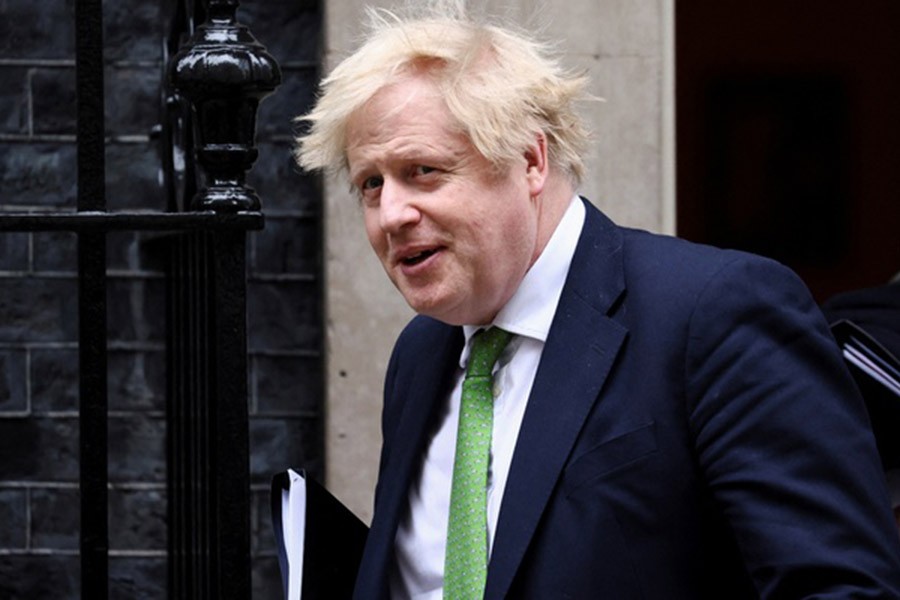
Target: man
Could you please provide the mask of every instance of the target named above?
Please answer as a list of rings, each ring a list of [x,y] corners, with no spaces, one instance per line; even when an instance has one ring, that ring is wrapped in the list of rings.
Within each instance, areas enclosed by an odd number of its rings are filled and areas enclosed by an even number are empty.
[[[506,29],[477,25],[457,15],[405,19],[391,14],[377,20],[365,44],[328,75],[299,144],[297,159],[307,169],[345,170],[360,196],[367,235],[389,277],[418,315],[396,343],[386,378],[381,463],[372,525],[356,585],[357,598],[500,598],[793,598],[900,597],[900,549],[867,417],[821,315],[795,275],[769,260],[618,227],[574,192],[582,176],[585,134],[572,105],[582,98],[584,81],[562,71],[539,44]],[[489,385],[475,389],[467,376],[483,361]],[[471,433],[474,424],[487,431],[489,458],[470,457],[486,436]],[[499,359],[482,359],[483,341],[497,335]]]

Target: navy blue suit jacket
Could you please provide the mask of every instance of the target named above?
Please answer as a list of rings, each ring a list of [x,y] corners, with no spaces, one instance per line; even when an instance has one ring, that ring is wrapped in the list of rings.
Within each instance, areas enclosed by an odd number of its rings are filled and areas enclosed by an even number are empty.
[[[900,541],[888,508],[887,494],[866,413],[823,319],[802,283],[788,270],[769,260],[618,227],[587,203],[587,217],[542,356],[519,435],[502,504],[486,584],[485,598],[753,598],[900,598]],[[383,418],[383,445],[373,521],[356,585],[356,598],[386,598],[398,523],[408,509],[407,496],[449,387],[463,342],[462,329],[417,316],[398,339],[387,374]]]

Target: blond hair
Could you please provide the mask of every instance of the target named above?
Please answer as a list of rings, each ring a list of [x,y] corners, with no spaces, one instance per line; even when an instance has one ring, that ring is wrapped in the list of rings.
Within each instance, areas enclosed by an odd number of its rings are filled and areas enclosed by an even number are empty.
[[[550,47],[508,27],[477,23],[464,14],[464,9],[445,2],[423,15],[400,15],[391,11],[368,9],[369,27],[363,45],[343,61],[322,81],[318,100],[311,112],[296,119],[308,129],[297,138],[295,157],[304,169],[346,170],[346,132],[349,119],[381,89],[406,72],[423,71],[431,76],[451,113],[478,151],[497,167],[501,167],[518,156],[533,143],[537,132],[546,135],[550,163],[564,172],[577,184],[582,179],[584,169],[582,157],[587,141],[587,133],[574,107],[576,101],[585,98],[586,77],[566,72],[552,56]]]

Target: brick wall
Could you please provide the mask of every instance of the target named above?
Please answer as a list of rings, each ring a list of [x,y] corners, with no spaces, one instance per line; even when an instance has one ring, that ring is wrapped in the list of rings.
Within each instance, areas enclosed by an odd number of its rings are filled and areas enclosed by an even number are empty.
[[[248,306],[254,598],[276,598],[280,589],[268,511],[268,482],[272,473],[289,465],[308,467],[317,477],[323,477],[323,398],[321,238],[320,194],[317,182],[299,175],[290,160],[290,119],[311,101],[317,74],[321,11],[317,2],[301,0],[245,0],[239,16],[282,65],[285,83],[261,105],[258,140],[261,157],[247,180],[261,195],[267,228],[250,236],[248,247]],[[0,598],[75,598],[79,597],[77,315],[77,282],[74,235],[63,233],[0,233],[0,524]],[[117,233],[108,236],[110,548],[111,598],[166,598],[165,466],[164,235]],[[10,0],[0,3],[0,211],[74,209],[76,192],[75,143],[74,2]],[[158,120],[162,30],[159,2],[120,0],[104,5],[106,74],[107,202],[109,209],[164,208],[157,148],[149,133]]]

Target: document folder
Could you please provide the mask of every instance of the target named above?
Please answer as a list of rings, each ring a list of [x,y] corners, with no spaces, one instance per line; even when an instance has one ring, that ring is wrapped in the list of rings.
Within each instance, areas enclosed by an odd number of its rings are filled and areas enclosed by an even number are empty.
[[[279,563],[286,600],[307,600],[351,598],[357,572],[369,528],[334,496],[304,472],[289,469],[275,475],[272,480],[271,493],[272,520],[279,554]]]
[[[856,381],[863,396],[869,415],[878,448],[885,470],[900,468],[900,438],[897,434],[900,429],[900,359],[890,352],[863,329],[850,320],[840,320],[831,325],[831,330]]]

